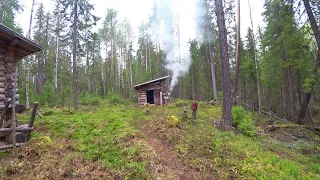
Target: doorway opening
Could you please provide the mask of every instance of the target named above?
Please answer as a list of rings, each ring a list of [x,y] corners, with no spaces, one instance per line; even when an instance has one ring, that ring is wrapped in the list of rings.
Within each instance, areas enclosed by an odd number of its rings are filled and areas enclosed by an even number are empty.
[[[148,90],[147,93],[147,103],[152,104],[154,104],[154,90]]]

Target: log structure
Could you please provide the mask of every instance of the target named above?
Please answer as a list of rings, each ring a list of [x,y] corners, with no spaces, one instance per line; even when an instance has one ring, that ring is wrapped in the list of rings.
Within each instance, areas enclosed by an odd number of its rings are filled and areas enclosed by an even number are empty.
[[[0,119],[0,138],[4,137],[3,133],[8,134],[7,138],[12,139],[13,145],[12,147],[15,147],[16,137],[16,120],[15,115],[16,111],[15,110],[17,106],[18,112],[22,112],[24,108],[19,104],[18,71],[18,64],[21,59],[42,49],[39,45],[27,38],[26,38],[0,23],[0,111],[2,111]],[[24,131],[28,131],[33,127],[29,127]],[[22,131],[19,128],[17,132]]]
[[[163,77],[156,79],[143,83],[134,86],[134,87],[138,92],[138,104],[140,105],[151,104],[160,105],[167,104],[168,97],[168,93],[166,81],[169,77],[170,76],[166,76],[164,77]]]

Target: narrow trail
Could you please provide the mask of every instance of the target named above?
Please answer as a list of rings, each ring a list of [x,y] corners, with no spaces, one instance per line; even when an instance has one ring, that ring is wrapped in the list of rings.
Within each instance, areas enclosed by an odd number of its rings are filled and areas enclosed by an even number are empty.
[[[175,154],[172,150],[167,144],[163,143],[157,138],[146,128],[142,128],[141,131],[145,133],[147,136],[147,144],[153,149],[162,165],[167,167],[169,171],[171,171],[177,180],[198,180],[203,179],[200,177],[202,177],[200,172],[192,168],[185,165]]]

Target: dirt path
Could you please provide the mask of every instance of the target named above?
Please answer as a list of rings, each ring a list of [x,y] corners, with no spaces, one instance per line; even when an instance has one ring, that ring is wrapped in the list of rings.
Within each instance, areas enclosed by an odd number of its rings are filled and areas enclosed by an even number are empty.
[[[154,151],[157,154],[159,161],[162,165],[167,167],[169,171],[171,171],[177,180],[195,180],[202,179],[201,176],[200,172],[187,166],[176,156],[172,150],[167,144],[163,143],[157,138],[149,131],[145,128],[142,128],[141,131],[145,133],[147,136],[147,143]]]

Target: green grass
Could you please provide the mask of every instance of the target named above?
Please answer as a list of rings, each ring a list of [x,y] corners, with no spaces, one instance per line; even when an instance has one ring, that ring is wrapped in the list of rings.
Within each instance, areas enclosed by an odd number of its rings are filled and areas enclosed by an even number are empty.
[[[46,132],[53,140],[66,139],[72,141],[69,150],[75,151],[83,153],[85,157],[98,161],[110,169],[119,173],[121,177],[134,177],[135,179],[146,178],[147,174],[146,170],[147,162],[137,159],[139,152],[139,148],[131,141],[136,137],[142,136],[136,127],[132,125],[132,120],[136,118],[141,118],[140,110],[134,106],[130,107],[121,105],[113,106],[107,105],[99,110],[95,110],[84,112],[78,112],[70,114],[70,112],[61,110],[43,110],[46,111],[54,111],[48,115],[36,120],[36,126],[44,124],[47,129]]]
[[[114,95],[112,101],[99,101],[100,106],[82,106],[78,113],[60,109],[41,109],[42,113],[49,112],[42,119],[36,118],[36,127],[45,127],[43,131],[33,132],[33,138],[50,137],[53,142],[64,140],[68,142],[67,150],[78,153],[87,158],[102,164],[115,174],[122,179],[149,179],[153,177],[147,169],[150,163],[144,154],[146,146],[135,141],[146,140],[145,135],[138,129],[146,126],[159,138],[169,143],[179,158],[187,164],[199,170],[205,179],[320,179],[320,158],[319,154],[310,155],[303,152],[302,148],[313,148],[318,146],[311,141],[306,144],[299,141],[291,142],[296,148],[290,148],[286,143],[280,142],[266,135],[260,136],[246,136],[244,131],[228,132],[222,132],[213,125],[214,120],[219,123],[222,112],[220,105],[212,106],[205,103],[199,102],[196,122],[186,119],[182,119],[183,105],[188,104],[188,114],[191,118],[190,101],[180,100],[176,103],[161,107],[142,106],[139,107],[123,100]],[[264,120],[255,114],[250,115],[253,124]],[[174,125],[168,124],[168,117],[175,117],[180,123]],[[28,119],[27,115],[21,115],[20,119]],[[0,158],[8,156],[6,154],[0,154]],[[50,144],[49,139],[43,139]],[[73,159],[71,155],[65,158]]]
[[[173,105],[164,107],[159,111],[155,110],[153,116],[154,121],[150,123],[150,127],[154,129],[159,136],[164,137],[172,144],[177,155],[188,164],[190,164],[195,168],[201,170],[206,180],[215,177],[219,179],[229,178],[233,179],[237,178],[252,179],[319,179],[320,175],[319,171],[320,163],[319,159],[305,154],[300,149],[291,149],[285,146],[280,142],[274,140],[267,136],[253,137],[247,137],[248,133],[242,130],[239,132],[222,132],[213,126],[213,121],[219,121],[222,113],[220,106],[213,106],[202,103],[199,104],[198,117],[196,124],[189,121],[182,121],[180,131],[172,131],[164,125],[161,125],[162,121],[161,112],[164,111],[163,116],[169,116],[173,115],[178,116],[184,110],[180,105],[184,103],[179,100],[177,105]],[[241,119],[252,118],[248,113],[241,112],[245,116]],[[264,141],[273,141],[278,143],[275,145],[271,143],[268,144]],[[253,126],[251,123],[249,131],[252,131]],[[191,116],[191,110],[188,115]],[[254,135],[250,132],[250,136]]]

